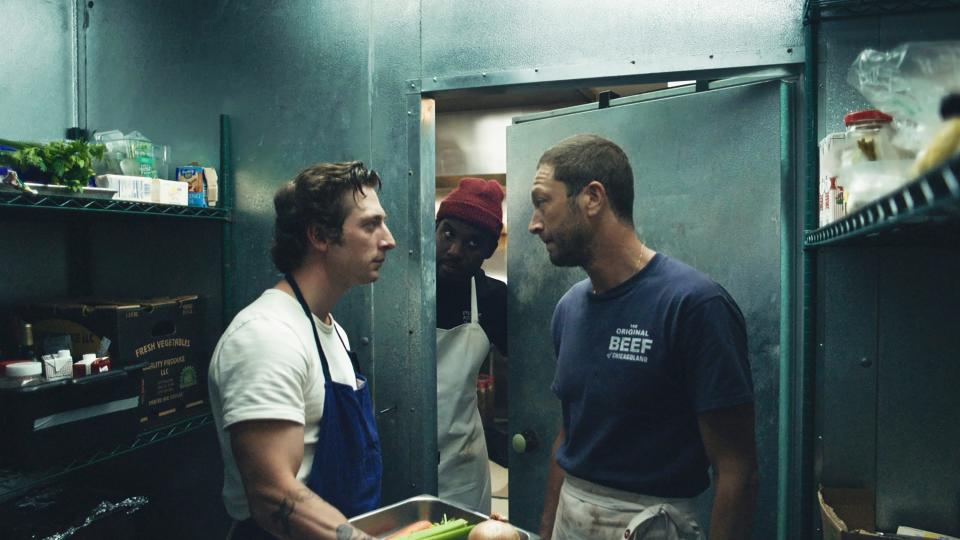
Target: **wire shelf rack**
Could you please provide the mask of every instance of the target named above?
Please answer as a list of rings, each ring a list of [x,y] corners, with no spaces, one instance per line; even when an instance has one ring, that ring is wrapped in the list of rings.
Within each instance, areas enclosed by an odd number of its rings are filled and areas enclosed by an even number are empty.
[[[48,484],[70,473],[161,442],[213,425],[213,417],[209,413],[190,417],[169,425],[142,432],[131,442],[99,451],[94,454],[46,469],[34,471],[28,471],[8,469],[0,469],[0,502],[6,501],[24,494],[32,489]]]
[[[34,195],[13,190],[0,192],[0,209],[7,208],[30,209],[83,213],[166,216],[174,217],[200,219],[229,220],[230,212],[224,208],[207,208],[139,202],[52,195]]]
[[[960,157],[955,157],[947,163],[930,171],[901,188],[871,203],[854,213],[824,227],[805,233],[805,247],[810,248],[845,243],[888,235],[905,228],[922,229],[946,223],[960,223]]]

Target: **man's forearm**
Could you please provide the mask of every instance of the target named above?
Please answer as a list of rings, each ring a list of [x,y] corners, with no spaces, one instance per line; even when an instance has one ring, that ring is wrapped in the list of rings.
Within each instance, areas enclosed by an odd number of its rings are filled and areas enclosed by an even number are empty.
[[[752,527],[756,493],[756,478],[755,473],[745,473],[738,475],[715,475],[714,480],[715,484],[714,497],[710,522],[710,540],[740,540],[750,538]]]
[[[367,540],[371,537],[347,524],[345,516],[335,508],[302,484],[285,490],[278,489],[249,495],[252,514],[259,526],[279,538],[292,540],[307,539],[352,540]]]
[[[562,439],[562,433],[557,436],[553,445],[548,470],[547,483],[545,491],[544,504],[540,527],[539,534],[543,540],[549,540],[552,536],[554,523],[559,499],[559,495],[565,476],[565,472],[559,466],[556,461],[556,453]]]

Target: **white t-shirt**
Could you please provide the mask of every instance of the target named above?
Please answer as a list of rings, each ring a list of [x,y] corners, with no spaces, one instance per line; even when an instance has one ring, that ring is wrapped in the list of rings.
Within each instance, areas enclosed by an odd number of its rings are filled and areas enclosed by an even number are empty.
[[[310,471],[325,396],[323,371],[310,323],[296,299],[281,290],[269,289],[236,316],[221,337],[213,354],[209,369],[210,402],[225,466],[223,496],[227,512],[233,519],[244,520],[250,516],[241,478],[232,453],[228,427],[236,423],[253,420],[287,420],[304,425],[304,457],[297,474],[298,480],[305,481]],[[313,316],[333,380],[357,388],[357,380],[344,344],[349,347],[345,331],[331,318],[332,326]],[[334,329],[334,325],[344,341],[343,345]]]

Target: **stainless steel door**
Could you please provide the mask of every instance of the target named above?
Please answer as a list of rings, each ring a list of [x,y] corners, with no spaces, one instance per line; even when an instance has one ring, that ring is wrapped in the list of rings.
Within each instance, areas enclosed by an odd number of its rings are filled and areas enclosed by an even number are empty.
[[[508,258],[509,318],[509,387],[510,433],[534,432],[541,444],[523,453],[510,452],[509,518],[523,529],[538,530],[549,450],[560,422],[560,404],[550,390],[555,365],[549,326],[555,303],[572,284],[586,277],[582,270],[552,267],[540,240],[524,231],[532,213],[528,193],[541,153],[568,135],[590,132],[609,138],[625,148],[635,173],[635,219],[640,237],[653,249],[683,261],[710,275],[734,296],[746,317],[757,407],[757,433],[761,476],[754,538],[776,537],[778,433],[778,366],[780,359],[781,282],[781,182],[781,126],[781,81],[772,81],[641,102],[613,104],[607,108],[516,123],[507,129],[508,222],[510,239]],[[702,504],[705,515],[709,509],[709,493]]]

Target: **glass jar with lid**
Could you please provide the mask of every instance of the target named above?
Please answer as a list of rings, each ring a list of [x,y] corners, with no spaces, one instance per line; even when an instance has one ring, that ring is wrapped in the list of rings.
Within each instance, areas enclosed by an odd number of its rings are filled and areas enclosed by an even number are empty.
[[[892,143],[893,138],[892,117],[875,108],[859,111],[851,112],[844,116],[844,123],[846,127],[846,144],[841,156],[841,167],[849,167],[865,162],[892,160],[898,159],[899,155]]]

